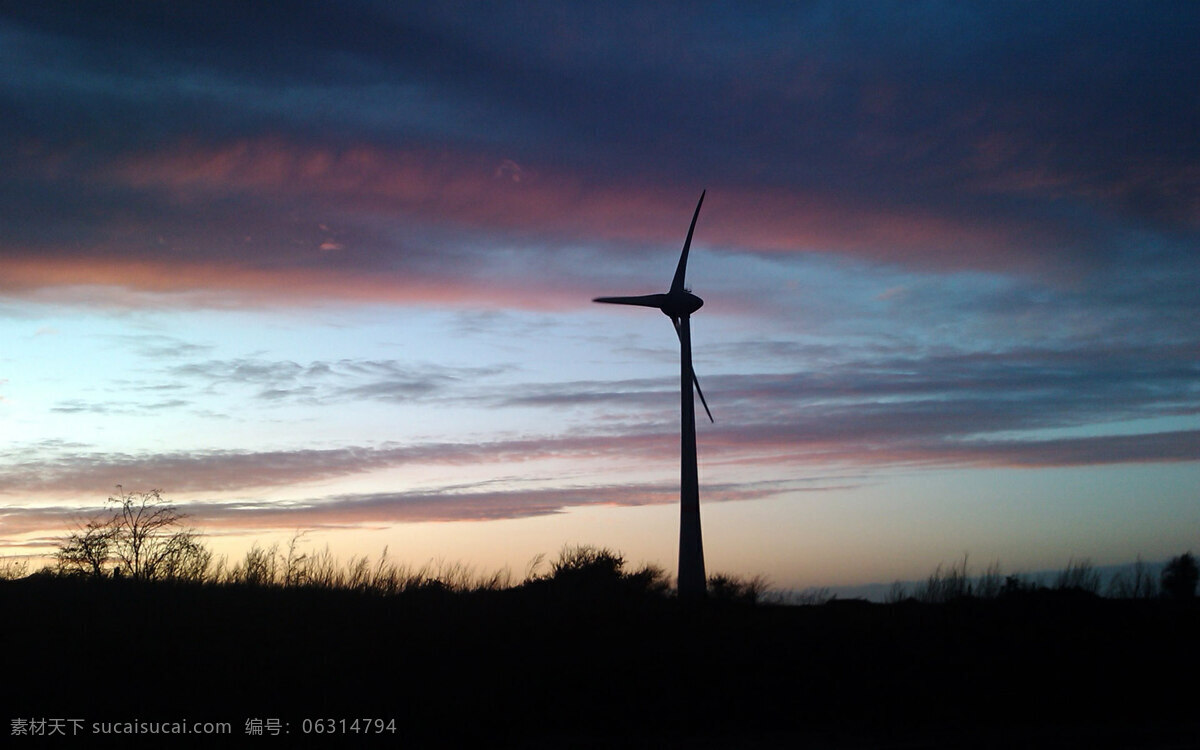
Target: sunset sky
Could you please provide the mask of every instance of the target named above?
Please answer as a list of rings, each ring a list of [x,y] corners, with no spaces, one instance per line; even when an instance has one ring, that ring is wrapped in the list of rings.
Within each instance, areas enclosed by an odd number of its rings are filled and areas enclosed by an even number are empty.
[[[161,489],[230,557],[307,529],[304,545],[419,564],[435,559],[521,573],[530,557],[572,543],[603,544],[674,571],[678,528],[678,343],[667,319],[652,310],[593,305],[593,296],[665,292],[699,194],[708,189],[693,243],[688,283],[707,303],[691,321],[696,369],[716,421],[698,423],[702,512],[708,570],[766,575],[776,587],[848,584],[916,577],[962,554],[1015,571],[1063,566],[1071,556],[1105,564],[1200,550],[1200,4],[795,2],[772,4],[563,3],[205,2],[31,2],[0,11],[0,554],[38,555],[115,491]]]

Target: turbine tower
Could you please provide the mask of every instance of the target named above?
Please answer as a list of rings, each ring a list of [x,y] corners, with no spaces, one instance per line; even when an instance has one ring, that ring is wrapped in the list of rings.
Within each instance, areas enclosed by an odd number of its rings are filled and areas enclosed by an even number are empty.
[[[681,347],[681,510],[678,579],[678,592],[681,599],[697,599],[706,596],[706,576],[704,563],[700,517],[693,385],[711,422],[712,417],[693,369],[690,334],[690,317],[704,302],[685,287],[686,264],[697,219],[705,194],[704,190],[696,207],[670,289],[667,293],[628,297],[599,297],[595,302],[656,308],[672,319]]]

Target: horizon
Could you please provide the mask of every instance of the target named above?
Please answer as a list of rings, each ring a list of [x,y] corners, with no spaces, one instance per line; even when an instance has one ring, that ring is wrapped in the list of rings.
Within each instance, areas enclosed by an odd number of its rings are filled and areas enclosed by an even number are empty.
[[[1200,546],[1200,102],[1199,6],[1182,2],[1133,7],[1058,6],[1035,16],[1003,4],[874,6],[868,15],[828,2],[764,11],[679,12],[672,6],[620,5],[598,15],[582,4],[397,8],[360,1],[323,9],[300,4],[253,10],[236,3],[130,4],[110,13],[53,2],[0,13],[0,100],[11,115],[0,123],[0,424],[0,556],[39,556],[116,490],[160,490],[230,559],[297,533],[343,558],[388,550],[396,562],[456,561],[490,572],[575,544],[597,545],[674,572],[679,531],[679,342],[667,322],[642,310],[598,309],[597,295],[659,293],[668,289],[698,194],[708,189],[689,255],[688,284],[706,303],[690,321],[695,369],[716,422],[697,422],[701,514],[707,572],[766,576],[776,589],[834,588],[917,579],[964,554],[1014,570],[1051,570],[1085,557],[1099,567],[1172,557]]]

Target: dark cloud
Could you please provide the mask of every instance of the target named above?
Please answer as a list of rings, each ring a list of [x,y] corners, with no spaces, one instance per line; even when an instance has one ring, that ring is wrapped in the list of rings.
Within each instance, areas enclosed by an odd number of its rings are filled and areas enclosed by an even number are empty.
[[[1087,425],[1106,420],[1141,419],[1195,413],[1200,370],[1194,345],[1099,345],[1076,349],[1020,348],[996,351],[899,351],[752,343],[731,347],[721,359],[739,360],[735,353],[761,352],[765,348],[783,359],[808,360],[807,369],[773,373],[706,375],[705,386],[713,402],[743,421],[782,415],[802,421],[834,421],[844,425],[855,420],[894,420],[903,424],[922,414],[943,421],[953,415],[958,424],[954,432],[966,434],[1012,429]],[[660,405],[677,386],[673,379],[639,379],[618,381],[583,381],[517,385],[497,401],[501,406],[557,406],[601,404],[633,410]]]
[[[1200,229],[1198,191],[1200,54],[1194,44],[1200,16],[1194,4],[1064,6],[1033,15],[1003,3],[883,5],[861,14],[832,1],[738,10],[630,3],[601,13],[584,4],[473,6],[286,3],[280,10],[248,9],[237,3],[134,4],[38,3],[6,12],[0,97],[11,114],[0,127],[11,148],[0,160],[6,257],[62,258],[57,273],[7,267],[9,290],[86,281],[179,291],[180,286],[254,288],[236,270],[337,272],[321,294],[355,296],[356,281],[380,272],[407,286],[465,285],[495,269],[483,248],[506,238],[523,246],[525,266],[541,268],[562,243],[648,244],[672,237],[698,183],[712,187],[714,213],[705,241],[758,252],[835,251],[925,267],[1109,269],[1145,261],[1145,240],[1175,248],[1195,247]],[[129,259],[169,264],[159,273],[129,277]]]
[[[578,381],[532,384],[520,384],[506,389],[502,395],[484,396],[480,399],[502,406],[519,407],[549,407],[554,408],[586,406],[599,404],[631,409],[656,408],[671,402],[670,394],[677,393],[678,382],[670,379],[638,379],[617,381]]]

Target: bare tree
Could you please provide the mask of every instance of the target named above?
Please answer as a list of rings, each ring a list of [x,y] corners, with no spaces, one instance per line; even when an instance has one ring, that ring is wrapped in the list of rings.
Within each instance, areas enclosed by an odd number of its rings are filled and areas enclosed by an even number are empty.
[[[84,574],[99,577],[107,574],[109,564],[112,560],[116,528],[108,521],[93,519],[61,541],[55,555],[59,571],[70,574]]]
[[[116,506],[112,522],[115,529],[117,543],[114,547],[114,554],[123,573],[137,580],[154,579],[164,573],[177,546],[174,535],[184,516],[171,505],[163,502],[159,489],[138,493],[126,493],[118,486],[118,495],[107,500]]]
[[[63,539],[56,554],[60,570],[102,576],[111,567],[114,575],[121,575],[138,580],[181,579],[203,580],[213,555],[202,543],[196,531],[182,525],[187,516],[161,497],[161,491],[156,489],[148,492],[126,492],[118,485],[116,495],[108,498],[113,513],[106,519],[93,519],[82,528]]]

